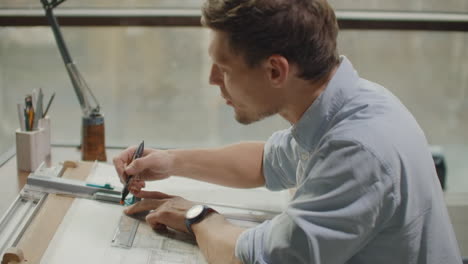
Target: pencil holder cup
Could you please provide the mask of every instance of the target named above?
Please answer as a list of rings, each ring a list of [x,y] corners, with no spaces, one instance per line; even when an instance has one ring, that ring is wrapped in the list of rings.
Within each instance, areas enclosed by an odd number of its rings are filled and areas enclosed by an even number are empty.
[[[28,171],[32,172],[38,168],[42,162],[50,162],[51,155],[50,134],[50,119],[46,117],[40,120],[38,125],[38,129],[33,131],[22,131],[19,129],[16,130],[16,148],[17,168],[22,171]]]

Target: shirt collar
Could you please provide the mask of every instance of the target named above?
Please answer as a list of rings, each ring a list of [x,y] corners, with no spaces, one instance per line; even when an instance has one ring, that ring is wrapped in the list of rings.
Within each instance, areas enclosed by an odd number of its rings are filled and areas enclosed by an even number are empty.
[[[293,137],[301,147],[308,151],[312,151],[328,129],[329,124],[339,110],[344,104],[351,90],[360,78],[349,60],[344,56],[340,56],[340,64],[337,70],[325,89],[304,113],[298,122],[292,126],[292,131]]]

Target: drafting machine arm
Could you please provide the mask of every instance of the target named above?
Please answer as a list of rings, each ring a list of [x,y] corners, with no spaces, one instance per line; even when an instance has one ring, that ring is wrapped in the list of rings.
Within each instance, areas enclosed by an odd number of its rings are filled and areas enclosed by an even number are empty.
[[[79,72],[70,55],[67,47],[62,36],[57,20],[53,13],[53,9],[66,0],[53,0],[49,3],[48,0],[41,0],[43,5],[50,25],[52,29],[60,52],[66,67],[68,73],[72,83],[74,89],[79,101],[81,108],[83,112],[84,116],[89,116],[95,114],[99,114],[100,108],[99,104],[97,100],[85,81]],[[90,96],[92,100],[95,105],[92,106],[88,98]]]

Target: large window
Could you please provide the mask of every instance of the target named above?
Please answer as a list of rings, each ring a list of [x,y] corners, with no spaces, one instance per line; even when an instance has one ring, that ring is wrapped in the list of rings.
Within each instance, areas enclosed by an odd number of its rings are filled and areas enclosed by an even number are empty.
[[[62,26],[63,34],[78,68],[101,103],[105,116],[107,145],[124,146],[135,144],[144,138],[149,146],[169,147],[213,146],[244,140],[265,140],[275,130],[286,128],[289,124],[277,116],[249,126],[240,125],[233,118],[232,110],[223,103],[218,88],[207,84],[211,61],[207,55],[208,31],[196,25],[178,27],[156,26]],[[339,51],[351,60],[362,77],[381,84],[397,95],[413,114],[425,132],[430,144],[441,146],[446,156],[448,169],[448,190],[458,192],[467,191],[468,157],[468,102],[466,96],[468,85],[468,31],[426,30],[390,30],[381,30],[363,29],[361,24],[358,29],[346,28],[339,35]],[[49,26],[14,26],[15,21],[10,21],[12,25],[0,27],[0,154],[14,145],[14,130],[18,127],[16,104],[35,88],[41,87],[48,97],[53,91],[57,94],[50,112],[52,123],[52,141],[56,144],[79,144],[81,112]],[[330,3],[340,10],[373,10],[451,12],[467,12],[468,1],[355,1],[335,0]],[[97,10],[139,8],[144,12],[157,8],[181,8],[198,9],[202,1],[144,1],[140,0],[130,1],[77,1],[69,0],[58,9],[93,8]],[[40,0],[3,0],[0,4],[0,11],[20,9],[41,11]],[[368,24],[372,27],[372,21],[366,20]]]
[[[149,145],[167,147],[196,146],[215,145],[245,139],[264,139],[276,128],[285,126],[285,122],[276,117],[248,127],[236,124],[230,109],[219,98],[219,89],[208,84],[208,74],[211,66],[207,50],[208,33],[206,29],[193,28],[113,27],[95,28],[64,28],[64,35],[68,42],[70,51],[83,75],[101,103],[106,120],[107,145],[128,145],[145,138]],[[79,144],[81,111],[49,28],[43,27],[33,28],[4,28],[0,30],[1,69],[0,83],[5,102],[2,107],[11,119],[9,127],[17,126],[14,103],[33,88],[42,87],[46,94],[57,93],[55,103],[51,110],[53,142],[58,143],[66,143]]]

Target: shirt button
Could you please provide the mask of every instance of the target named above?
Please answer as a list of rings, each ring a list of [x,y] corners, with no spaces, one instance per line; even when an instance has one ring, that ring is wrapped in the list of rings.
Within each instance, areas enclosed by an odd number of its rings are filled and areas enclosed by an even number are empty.
[[[309,154],[307,152],[303,152],[301,155],[301,159],[305,161],[306,160],[309,158]]]

